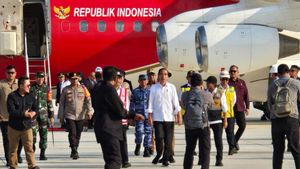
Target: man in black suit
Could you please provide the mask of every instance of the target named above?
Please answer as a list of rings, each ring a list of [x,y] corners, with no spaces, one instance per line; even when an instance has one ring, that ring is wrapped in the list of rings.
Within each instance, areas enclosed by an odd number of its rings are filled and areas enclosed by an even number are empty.
[[[62,73],[58,73],[59,82],[56,84],[57,89],[56,92],[56,103],[55,101],[56,106],[58,106],[60,98],[61,92],[61,86],[62,84],[65,80],[65,75],[61,72]]]
[[[122,118],[127,118],[128,116],[126,112],[114,86],[116,82],[117,76],[117,68],[110,66],[104,68],[103,73],[103,77],[104,81],[99,85],[95,87],[93,96],[95,100],[94,108],[95,110],[94,116],[95,120],[95,133],[97,142],[101,144],[102,149],[105,163],[105,169],[120,169],[121,167],[122,161],[120,147],[120,143],[123,139],[123,128],[121,122]],[[144,116],[135,115],[135,120],[142,120]]]

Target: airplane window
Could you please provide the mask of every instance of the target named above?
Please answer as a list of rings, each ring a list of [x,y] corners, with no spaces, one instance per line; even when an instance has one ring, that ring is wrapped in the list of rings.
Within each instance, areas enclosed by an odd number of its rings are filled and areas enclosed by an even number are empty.
[[[104,21],[99,21],[98,24],[98,31],[101,32],[105,32],[106,30],[106,22]]]
[[[87,32],[88,30],[88,22],[86,21],[80,21],[80,31],[83,32]]]
[[[137,32],[141,32],[142,30],[142,23],[138,21],[134,22],[134,31]]]
[[[124,22],[120,21],[117,21],[116,24],[116,31],[119,32],[123,32],[124,30]]]
[[[153,21],[151,25],[152,27],[152,31],[155,32],[156,32],[157,27],[159,26],[159,22],[155,21]]]

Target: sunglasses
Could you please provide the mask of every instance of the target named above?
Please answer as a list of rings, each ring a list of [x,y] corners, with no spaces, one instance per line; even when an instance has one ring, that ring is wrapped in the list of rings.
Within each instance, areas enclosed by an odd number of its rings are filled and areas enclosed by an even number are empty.
[[[231,70],[228,72],[232,73],[236,73],[238,71],[236,70]]]
[[[227,78],[222,78],[221,81],[229,81],[229,79]]]
[[[15,72],[7,72],[7,74],[15,74]]]

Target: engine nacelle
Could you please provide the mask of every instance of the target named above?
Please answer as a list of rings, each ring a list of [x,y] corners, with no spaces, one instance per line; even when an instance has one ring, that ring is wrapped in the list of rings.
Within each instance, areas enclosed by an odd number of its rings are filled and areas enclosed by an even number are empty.
[[[195,56],[195,45],[193,40],[197,29],[202,24],[188,23],[183,23],[169,22],[168,24],[164,24],[159,26],[157,30],[157,36],[156,34],[157,42],[157,51],[159,58],[159,60],[162,66],[167,67],[172,70],[182,70],[186,71],[191,70],[200,70]]]
[[[263,68],[277,63],[278,59],[293,55],[299,53],[299,40],[297,39],[280,34],[277,29],[260,25],[221,25],[208,23],[210,24],[199,27],[195,36],[196,50],[197,62],[201,70],[215,74],[219,72],[220,68],[224,67],[227,68],[232,64],[239,66],[240,73],[245,73]]]

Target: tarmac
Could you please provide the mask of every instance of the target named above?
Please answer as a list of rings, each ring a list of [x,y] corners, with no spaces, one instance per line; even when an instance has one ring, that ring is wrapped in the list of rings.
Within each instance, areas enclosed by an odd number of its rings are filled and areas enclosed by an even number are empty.
[[[251,115],[247,119],[247,127],[244,134],[239,142],[240,147],[240,151],[232,156],[228,156],[228,146],[224,131],[223,134],[224,152],[223,156],[223,167],[214,167],[216,152],[213,139],[213,134],[211,131],[211,139],[212,147],[210,157],[211,157],[210,166],[211,169],[217,169],[221,168],[226,169],[272,169],[272,151],[273,151],[271,138],[270,121],[261,121],[259,120],[261,113],[257,111],[253,111]],[[37,164],[43,169],[71,169],[78,168],[82,169],[97,168],[104,168],[104,162],[100,145],[96,143],[94,131],[91,129],[88,131],[82,133],[79,149],[79,154],[80,158],[77,160],[72,160],[70,157],[70,150],[68,142],[68,134],[64,131],[58,131],[54,132],[54,145],[52,142],[52,133],[48,132],[48,148],[46,152],[48,159],[47,161],[38,161],[39,153],[39,148],[36,153]],[[130,169],[144,169],[161,168],[162,164],[154,165],[151,162],[154,156],[146,158],[142,156],[143,152],[141,148],[141,156],[134,156],[135,143],[134,128],[131,126],[127,133],[128,141],[129,160],[132,166]],[[176,162],[167,167],[176,169],[183,168],[183,161],[185,150],[185,133],[184,126],[175,126],[175,132],[176,144],[174,157]],[[283,169],[293,169],[295,168],[292,154],[285,151],[283,165]],[[0,137],[0,168],[6,168],[1,136]],[[27,168],[24,151],[22,150],[23,163],[19,165],[19,168]],[[198,160],[198,156],[194,156],[194,168],[201,168],[197,164]],[[198,152],[198,148],[196,148],[196,152]]]

